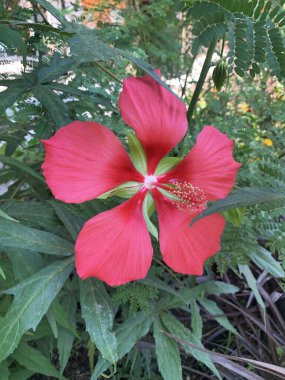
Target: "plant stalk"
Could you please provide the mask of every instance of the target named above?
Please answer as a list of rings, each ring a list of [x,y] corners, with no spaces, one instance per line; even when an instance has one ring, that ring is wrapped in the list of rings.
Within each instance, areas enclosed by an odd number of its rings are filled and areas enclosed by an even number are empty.
[[[189,125],[190,125],[192,121],[192,117],[194,113],[195,108],[200,96],[206,77],[211,66],[212,57],[216,46],[217,41],[216,39],[211,42],[211,43],[208,49],[204,63],[195,89],[190,103],[187,112],[187,117]]]

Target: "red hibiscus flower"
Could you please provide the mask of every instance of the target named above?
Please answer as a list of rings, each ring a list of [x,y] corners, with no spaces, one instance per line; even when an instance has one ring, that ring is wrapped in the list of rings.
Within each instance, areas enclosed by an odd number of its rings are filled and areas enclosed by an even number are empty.
[[[131,77],[125,80],[119,102],[119,106],[123,119],[135,132],[141,144],[141,166],[133,163],[118,138],[106,127],[95,122],[74,122],[58,130],[54,136],[43,142],[46,150],[45,160],[42,167],[46,181],[56,199],[69,203],[80,203],[96,198],[117,187],[135,192],[130,199],[113,209],[99,214],[86,222],[78,236],[75,247],[76,257],[76,269],[79,276],[84,279],[90,276],[96,277],[111,285],[119,285],[145,277],[151,264],[153,250],[148,230],[149,222],[147,211],[149,204],[154,201],[159,223],[159,243],[163,259],[168,266],[178,273],[197,275],[202,275],[204,261],[220,249],[220,240],[225,224],[224,218],[217,214],[206,217],[189,226],[194,217],[205,208],[208,201],[224,198],[232,189],[239,165],[232,157],[233,141],[212,126],[207,126],[201,131],[193,148],[184,159],[171,164],[171,159],[163,158],[180,142],[187,130],[186,108],[183,103],[149,76],[139,78]]]

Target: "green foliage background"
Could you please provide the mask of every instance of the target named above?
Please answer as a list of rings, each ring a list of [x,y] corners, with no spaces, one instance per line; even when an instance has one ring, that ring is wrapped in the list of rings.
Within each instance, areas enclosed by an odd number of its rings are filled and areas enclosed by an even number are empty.
[[[284,361],[284,314],[275,307],[272,294],[281,302],[284,285],[285,241],[284,207],[285,189],[284,158],[285,154],[284,67],[284,39],[285,13],[282,1],[184,1],[168,0],[131,2],[121,13],[125,23],[99,24],[100,28],[89,29],[78,19],[70,23],[65,16],[74,14],[75,9],[62,11],[53,7],[48,0],[33,0],[29,9],[16,5],[10,8],[7,1],[1,4],[0,43],[7,56],[17,55],[22,58],[24,69],[21,75],[1,74],[0,85],[7,88],[0,95],[0,160],[4,165],[1,174],[0,185],[10,184],[8,190],[0,198],[0,366],[1,380],[65,378],[76,379],[73,363],[78,361],[83,378],[100,379],[104,373],[116,379],[153,379],[178,380],[189,376],[194,379],[201,379],[205,376],[220,379],[242,373],[243,378],[262,379],[267,366],[233,364],[230,358],[216,356],[213,352],[249,357],[255,360],[277,364],[276,373]],[[41,174],[44,152],[40,140],[51,137],[57,129],[73,120],[94,120],[108,126],[124,141],[127,130],[120,117],[117,104],[123,80],[127,75],[148,73],[164,86],[167,79],[176,78],[179,85],[172,90],[188,104],[196,98],[194,110],[189,119],[189,133],[173,155],[188,153],[203,125],[213,124],[235,141],[235,159],[243,164],[233,196],[209,207],[207,212],[222,211],[228,220],[220,252],[206,264],[205,275],[200,277],[176,275],[163,264],[157,243],[153,240],[155,256],[152,268],[146,279],[113,289],[95,279],[81,281],[74,272],[73,255],[74,242],[84,222],[96,214],[119,204],[121,199],[96,200],[79,205],[66,205],[53,199]],[[209,68],[227,60],[229,77],[220,93],[214,89],[210,77],[196,82],[192,76],[195,59],[211,45],[218,57],[210,56]],[[49,12],[60,22],[57,28],[42,19]],[[153,68],[160,68],[164,79],[160,79]],[[202,93],[196,91],[202,81]],[[246,336],[245,331],[250,331],[251,337]]]

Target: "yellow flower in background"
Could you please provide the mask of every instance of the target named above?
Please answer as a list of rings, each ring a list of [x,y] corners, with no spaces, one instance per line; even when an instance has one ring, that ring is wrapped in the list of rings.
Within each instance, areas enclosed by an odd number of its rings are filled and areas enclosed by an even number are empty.
[[[239,112],[241,113],[245,113],[249,112],[250,108],[248,103],[247,102],[243,102],[239,104],[238,105],[237,107]]]
[[[272,140],[268,138],[264,138],[263,141],[263,145],[271,147],[273,146],[273,144]]]

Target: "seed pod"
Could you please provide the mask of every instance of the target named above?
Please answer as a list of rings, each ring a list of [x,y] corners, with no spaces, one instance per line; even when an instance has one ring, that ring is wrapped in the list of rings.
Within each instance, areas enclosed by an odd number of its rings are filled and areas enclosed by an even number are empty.
[[[219,92],[225,83],[228,76],[228,65],[226,61],[222,61],[216,66],[213,72],[213,79],[215,86]]]

